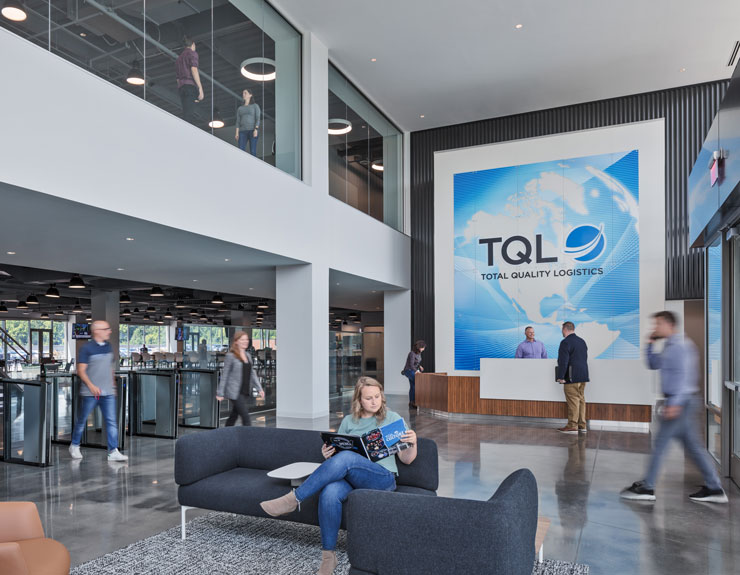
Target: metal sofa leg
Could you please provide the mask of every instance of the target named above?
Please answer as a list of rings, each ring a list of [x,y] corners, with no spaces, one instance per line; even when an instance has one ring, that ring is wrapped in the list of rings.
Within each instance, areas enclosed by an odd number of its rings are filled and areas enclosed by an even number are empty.
[[[194,507],[186,506],[181,506],[181,539],[184,540],[186,539],[186,512],[190,509],[194,509]]]

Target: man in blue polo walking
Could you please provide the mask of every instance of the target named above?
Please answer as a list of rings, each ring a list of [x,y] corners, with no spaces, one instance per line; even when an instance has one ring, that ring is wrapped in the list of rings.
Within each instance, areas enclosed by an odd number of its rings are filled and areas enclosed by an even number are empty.
[[[109,340],[111,336],[111,327],[106,321],[94,321],[91,328],[92,338],[81,350],[78,356],[77,371],[79,382],[79,394],[81,398],[81,408],[74,426],[69,451],[72,459],[83,459],[80,449],[81,438],[88,417],[96,406],[100,408],[106,427],[109,461],[125,461],[129,458],[118,450],[118,428],[116,414],[117,397],[115,385],[114,364],[114,355]]]

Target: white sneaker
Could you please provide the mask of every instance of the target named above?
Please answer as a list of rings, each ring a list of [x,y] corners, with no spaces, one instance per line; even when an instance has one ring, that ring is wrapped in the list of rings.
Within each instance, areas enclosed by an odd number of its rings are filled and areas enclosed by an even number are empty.
[[[69,448],[69,452],[73,460],[74,459],[79,460],[83,459],[83,455],[81,453],[79,445],[76,445],[70,444]]]
[[[127,455],[120,453],[118,449],[116,449],[109,453],[108,454],[108,461],[126,461],[129,459]]]

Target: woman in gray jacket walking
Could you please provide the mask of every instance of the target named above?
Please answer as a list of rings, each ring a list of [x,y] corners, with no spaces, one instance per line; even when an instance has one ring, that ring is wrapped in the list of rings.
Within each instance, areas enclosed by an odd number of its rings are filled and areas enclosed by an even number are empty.
[[[247,426],[251,425],[249,414],[249,398],[258,396],[264,398],[265,394],[256,372],[253,368],[253,362],[246,350],[251,343],[248,333],[238,330],[234,335],[233,342],[229,352],[225,357],[223,370],[219,382],[216,395],[218,401],[222,401],[225,397],[233,401],[232,411],[227,420],[226,427],[235,425],[237,418],[241,416],[243,425]]]

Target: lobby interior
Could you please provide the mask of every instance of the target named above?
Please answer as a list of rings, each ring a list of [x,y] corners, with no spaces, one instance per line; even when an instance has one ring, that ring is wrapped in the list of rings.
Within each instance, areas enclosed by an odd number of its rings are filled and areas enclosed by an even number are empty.
[[[412,464],[397,477],[407,511],[387,521],[410,527],[408,554],[399,533],[376,566],[366,561],[346,503],[334,574],[432,573],[563,574],[732,574],[740,567],[740,160],[740,4],[721,0],[709,11],[693,2],[521,2],[469,0],[434,10],[423,0],[369,5],[301,0],[76,1],[0,0],[0,66],[13,83],[0,102],[0,362],[0,575],[15,540],[3,504],[33,502],[46,538],[62,544],[70,556],[68,574],[316,573],[322,554],[318,521],[272,519],[244,504],[189,504],[182,462],[196,438],[213,438],[213,455],[231,448],[226,422],[235,401],[216,397],[234,335],[247,333],[253,368],[266,394],[248,399],[252,428],[276,432],[334,433],[353,410],[355,383],[364,375],[383,384],[387,403],[419,437],[436,443],[437,499],[485,503],[520,469],[529,469],[536,480],[534,522],[522,564],[516,507],[487,522],[456,508],[446,520],[426,509]],[[728,504],[690,501],[705,479],[679,442],[671,443],[655,487],[656,501],[626,501],[619,492],[645,475],[664,410],[659,376],[645,367],[644,348],[655,311],[673,311],[698,353],[697,395],[702,403],[692,425],[721,480]],[[96,320],[109,322],[117,393],[118,445],[129,461],[106,459],[106,425],[96,411],[85,423],[80,461],[69,454],[82,383],[77,360]],[[562,387],[553,379],[563,322],[572,320],[589,345],[588,432],[558,433],[569,415]],[[185,35],[195,43],[204,96],[186,119],[175,65]],[[239,144],[245,90],[258,105],[255,152]],[[534,325],[550,359],[513,359],[528,325]],[[243,457],[233,464],[289,490],[287,478],[266,478],[279,464],[255,463],[242,443]],[[403,365],[418,340],[425,342],[413,398]],[[506,546],[483,536],[511,524]],[[575,245],[575,227],[596,233]],[[468,542],[455,568],[457,536]]]

